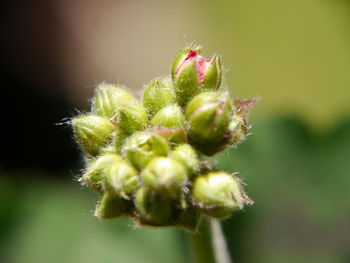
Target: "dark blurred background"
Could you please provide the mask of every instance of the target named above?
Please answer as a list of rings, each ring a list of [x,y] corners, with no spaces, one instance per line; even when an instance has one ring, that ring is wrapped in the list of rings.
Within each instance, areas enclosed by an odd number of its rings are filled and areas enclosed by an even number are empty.
[[[0,170],[0,262],[8,263],[139,262],[189,262],[189,253],[186,247],[186,235],[182,230],[145,228],[135,231],[130,220],[101,221],[91,215],[98,196],[88,190],[82,189],[75,180],[82,165],[78,149],[73,142],[70,128],[65,124],[67,119],[88,108],[88,101],[96,84],[102,81],[125,84],[136,91],[154,77],[168,74],[172,59],[180,48],[191,42],[202,45],[204,54],[209,57],[215,52],[222,54],[225,67],[225,85],[232,88],[236,98],[263,97],[251,114],[252,136],[237,149],[231,149],[214,158],[219,167],[237,172],[247,185],[246,190],[256,203],[222,223],[235,262],[282,263],[350,263],[350,0],[232,0],[150,1],[16,0],[0,3],[0,83],[1,87]]]

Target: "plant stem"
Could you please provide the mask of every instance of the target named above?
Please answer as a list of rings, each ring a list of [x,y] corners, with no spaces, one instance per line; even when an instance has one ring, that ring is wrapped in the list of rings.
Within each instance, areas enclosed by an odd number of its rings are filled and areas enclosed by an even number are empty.
[[[220,224],[217,220],[213,219],[203,218],[201,223],[199,227],[198,233],[192,233],[189,235],[189,239],[192,261],[195,263],[232,263],[226,243],[224,235],[221,228]]]
[[[210,219],[211,226],[212,240],[212,244],[216,260],[217,263],[233,263],[233,261],[231,260],[229,251],[227,247],[226,240],[219,221],[214,219]]]

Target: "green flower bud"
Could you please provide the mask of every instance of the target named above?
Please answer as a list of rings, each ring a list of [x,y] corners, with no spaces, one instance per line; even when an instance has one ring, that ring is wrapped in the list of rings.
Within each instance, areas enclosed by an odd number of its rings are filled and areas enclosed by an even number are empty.
[[[111,142],[108,145],[101,149],[101,154],[112,153],[120,153],[121,148],[124,144],[125,140],[127,136],[123,130],[121,130],[119,126],[116,126],[116,130],[111,134],[112,138]]]
[[[99,191],[101,191],[101,183],[102,183],[105,172],[105,170],[114,164],[123,161],[122,157],[117,154],[113,154],[109,153],[110,154],[105,154],[100,156],[94,161],[90,164],[81,179],[82,183],[87,185],[93,189]]]
[[[246,139],[248,131],[248,128],[243,118],[238,115],[234,115],[231,120],[228,127],[229,131],[230,139],[232,145],[238,144]]]
[[[194,204],[200,209],[200,211],[212,217],[221,218],[227,217],[234,211],[242,208],[244,204],[244,200],[239,182],[232,176],[224,172],[210,172],[206,175],[202,175],[196,178],[192,191],[192,196]]]
[[[131,201],[124,199],[117,195],[107,192],[103,194],[103,195],[100,202],[99,203],[96,207],[94,214],[97,217],[104,219],[110,219],[129,215],[132,213],[133,205]]]
[[[93,111],[98,115],[111,119],[119,125],[122,130],[127,134],[131,134],[137,131],[139,131],[145,128],[147,124],[148,119],[147,114],[144,108],[140,102],[131,94],[123,87],[119,86],[115,86],[107,83],[101,83],[97,88],[95,92],[95,96],[93,100]]]
[[[188,134],[189,141],[196,146],[196,149],[207,155],[212,155],[224,141],[226,135],[232,112],[232,105],[226,93],[222,94],[217,92],[204,92],[194,97],[188,105],[186,112],[186,117],[189,123]]]
[[[171,158],[180,162],[186,167],[190,175],[192,175],[198,172],[200,168],[200,161],[198,156],[196,152],[193,148],[193,147],[188,144],[184,144],[177,146],[171,153]]]
[[[176,97],[172,85],[169,85],[169,83],[165,83],[161,80],[157,79],[155,79],[145,88],[143,96],[143,104],[151,118],[155,114],[160,110],[166,106],[172,104],[176,102]]]
[[[126,105],[122,105],[120,106],[120,110],[115,117],[115,120],[120,126],[126,134],[130,135],[134,133],[135,132],[140,131],[146,128],[148,121],[148,117],[143,105],[136,100],[134,101],[130,101],[130,104]]]
[[[126,133],[122,130],[120,128],[115,132],[113,134],[113,144],[114,148],[117,152],[121,152],[120,151],[125,142],[125,140],[127,137]]]
[[[143,185],[152,189],[165,190],[166,192],[175,196],[179,195],[184,189],[185,185],[187,182],[187,173],[185,168],[183,164],[177,161],[167,157],[157,157],[152,159],[144,170],[141,175]]]
[[[216,90],[220,87],[222,76],[222,71],[220,57],[216,56],[209,60],[199,55],[198,50],[186,49],[184,51],[180,52],[173,62],[172,73],[174,88],[179,104],[184,105],[195,95],[201,90]]]
[[[161,156],[166,156],[169,151],[169,145],[167,140],[162,136],[154,132],[141,132],[133,135],[127,139],[124,146],[122,150],[124,156],[139,170],[145,167],[154,157]]]
[[[176,75],[177,70],[180,64],[187,58],[188,54],[191,50],[195,50],[199,55],[200,51],[200,48],[198,47],[193,47],[191,46],[179,52],[175,58],[172,65],[171,75],[173,81]]]
[[[126,199],[130,199],[131,195],[135,193],[139,180],[138,174],[134,167],[132,166],[126,161],[122,159],[118,161],[111,164],[105,171],[104,175],[105,183],[104,185],[105,191],[113,192],[118,195]]]
[[[181,208],[179,205],[179,201],[168,195],[157,192],[152,190],[148,188],[140,187],[137,192],[135,199],[135,205],[138,213],[137,214],[139,220],[141,224],[145,224],[153,226],[170,226],[175,223],[178,212]]]
[[[167,106],[162,109],[153,117],[152,122],[152,126],[159,126],[168,128],[172,128],[183,127],[185,124],[185,117],[183,113],[181,108],[177,105],[176,104],[172,104],[172,105]]]
[[[157,126],[153,128],[153,131],[159,134],[165,138],[171,143],[174,144],[178,144],[186,142],[186,133],[184,128],[183,127],[175,128],[166,128],[158,126]]]
[[[162,83],[166,86],[166,88],[173,90],[173,85],[172,78],[169,74],[169,76],[163,77],[161,79]],[[176,98],[175,91],[173,91],[174,98]]]
[[[206,60],[202,65],[201,63],[199,71],[201,84],[200,86],[202,90],[218,90],[221,84],[222,80],[222,70],[221,57],[216,55],[214,55],[211,60]]]
[[[92,115],[86,115],[77,117],[72,120],[72,124],[75,138],[81,147],[83,151],[84,151],[92,156],[96,156],[101,152],[103,148],[112,142],[113,136],[112,134],[118,129],[117,126],[110,121],[104,118],[98,116]]]
[[[137,192],[135,199],[135,204],[137,212],[136,215],[140,224],[154,226],[174,226],[186,229],[192,231],[196,230],[200,219],[200,215],[196,208],[192,206],[188,206],[183,193],[175,198],[172,196],[167,195],[167,193],[157,191],[144,187],[140,187]]]
[[[95,95],[92,101],[92,108],[93,112],[100,116],[108,118],[112,118],[116,114],[118,110],[120,105],[123,105],[130,101],[134,101],[135,99],[132,94],[131,94],[122,86],[116,86],[112,84],[102,83],[98,85],[95,91]]]
[[[183,113],[181,108],[176,104],[171,105],[167,106],[160,110],[153,118],[151,122],[153,127],[157,127],[159,131],[163,131],[164,135],[170,142],[177,143],[184,142],[186,139],[184,128],[185,124],[185,117]],[[166,129],[161,130],[165,127]]]

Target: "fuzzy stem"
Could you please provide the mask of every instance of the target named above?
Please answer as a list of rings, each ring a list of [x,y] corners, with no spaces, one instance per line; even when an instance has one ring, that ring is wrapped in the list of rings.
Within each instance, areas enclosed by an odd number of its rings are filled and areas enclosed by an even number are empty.
[[[220,224],[217,220],[213,219],[203,218],[199,228],[198,233],[194,233],[189,235],[189,240],[190,248],[191,252],[192,262],[197,263],[233,263],[230,258],[225,239],[224,235],[221,228]]]

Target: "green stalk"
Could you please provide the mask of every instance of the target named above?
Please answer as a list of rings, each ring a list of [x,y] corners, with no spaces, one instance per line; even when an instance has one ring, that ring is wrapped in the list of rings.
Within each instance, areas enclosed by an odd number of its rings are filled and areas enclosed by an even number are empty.
[[[193,233],[189,234],[189,244],[191,253],[192,263],[233,263],[230,258],[225,239],[224,235],[219,222],[215,219],[203,218],[197,233]]]

